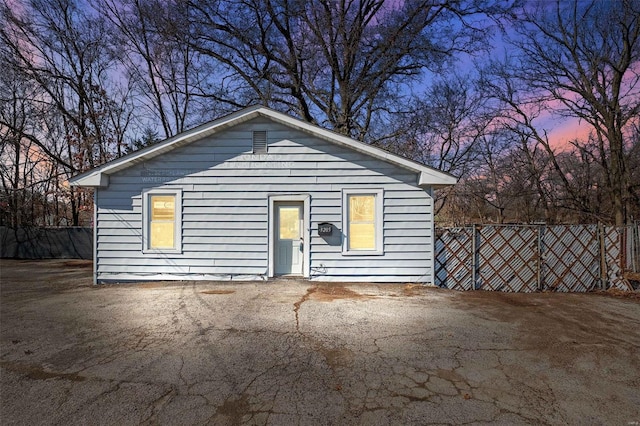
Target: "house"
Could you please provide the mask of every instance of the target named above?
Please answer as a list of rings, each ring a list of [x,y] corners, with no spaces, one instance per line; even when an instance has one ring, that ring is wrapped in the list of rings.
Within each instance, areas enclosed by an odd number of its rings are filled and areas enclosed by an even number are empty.
[[[94,188],[94,268],[96,282],[156,280],[264,280],[280,276],[297,276],[316,281],[434,282],[434,208],[433,189],[456,183],[453,176],[261,106],[247,108],[203,125],[74,177],[70,185]]]

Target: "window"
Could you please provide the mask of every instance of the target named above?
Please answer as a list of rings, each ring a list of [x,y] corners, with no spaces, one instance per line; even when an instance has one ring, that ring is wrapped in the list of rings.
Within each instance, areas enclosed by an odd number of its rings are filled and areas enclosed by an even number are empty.
[[[152,253],[157,252],[181,252],[181,191],[177,190],[148,190],[143,193],[143,238],[144,244],[143,251]]]
[[[350,189],[343,191],[343,228],[345,236],[343,243],[343,254],[372,255],[379,255],[383,254],[383,241],[382,237],[383,211],[382,205],[383,199],[383,192],[381,189],[375,190],[366,190]]]
[[[252,144],[254,154],[263,154],[267,153],[267,131],[253,131],[253,146]]]

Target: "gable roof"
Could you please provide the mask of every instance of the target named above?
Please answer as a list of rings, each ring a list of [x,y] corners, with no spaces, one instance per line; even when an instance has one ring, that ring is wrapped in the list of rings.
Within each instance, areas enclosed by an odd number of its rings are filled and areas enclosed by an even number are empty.
[[[114,160],[71,178],[69,182],[71,186],[106,187],[109,183],[109,175],[132,166],[151,159],[198,140],[260,116],[265,117],[289,127],[302,131],[335,144],[373,157],[419,174],[418,185],[423,186],[441,187],[455,184],[457,179],[449,174],[358,141],[292,117],[288,115],[263,106],[251,106],[189,130],[158,143]]]

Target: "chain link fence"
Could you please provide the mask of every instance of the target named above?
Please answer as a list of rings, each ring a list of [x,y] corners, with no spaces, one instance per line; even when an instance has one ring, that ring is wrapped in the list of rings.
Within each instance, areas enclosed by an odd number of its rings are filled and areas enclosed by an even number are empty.
[[[640,272],[640,222],[621,228],[599,225],[488,225],[452,228],[440,228],[436,230],[436,285],[445,288],[460,290],[485,290],[515,292],[554,291],[565,292],[582,292],[599,289],[617,288],[623,290],[633,290],[632,283],[627,277]]]

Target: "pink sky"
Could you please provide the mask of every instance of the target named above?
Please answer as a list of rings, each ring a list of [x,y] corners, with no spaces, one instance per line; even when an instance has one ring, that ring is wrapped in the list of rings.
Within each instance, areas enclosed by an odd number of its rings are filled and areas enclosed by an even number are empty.
[[[555,124],[552,129],[548,130],[548,134],[551,145],[554,148],[560,148],[567,147],[569,142],[576,139],[582,140],[586,140],[592,128],[582,120],[575,118],[564,118],[563,121]]]

